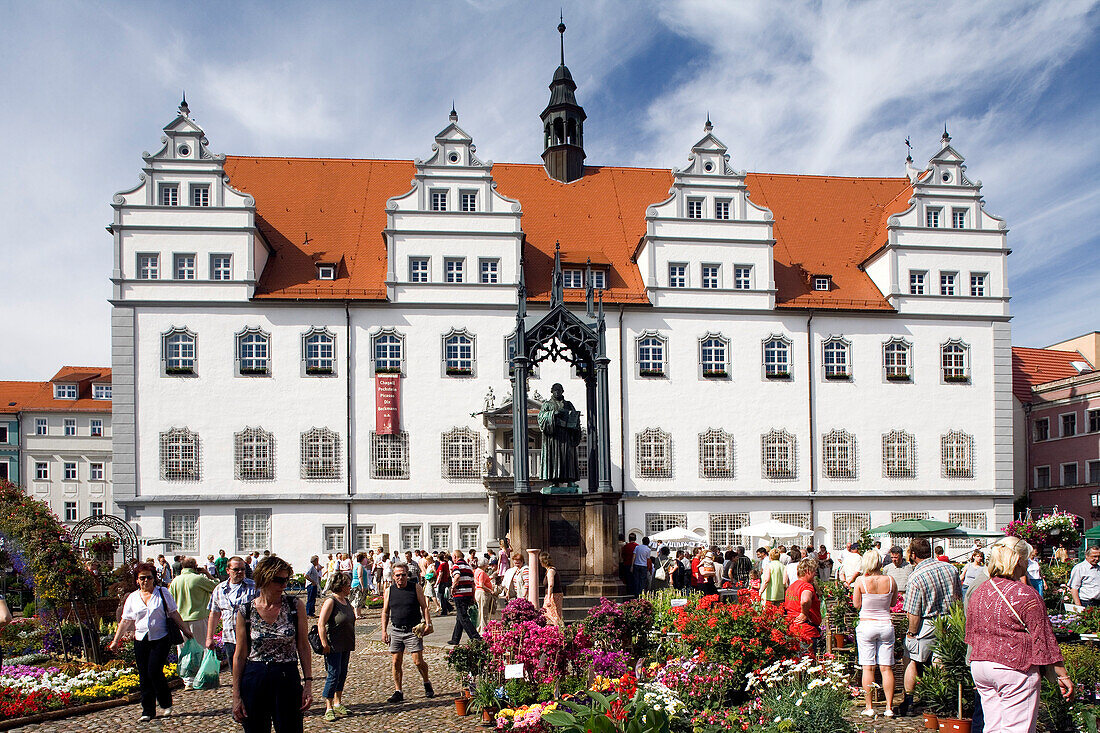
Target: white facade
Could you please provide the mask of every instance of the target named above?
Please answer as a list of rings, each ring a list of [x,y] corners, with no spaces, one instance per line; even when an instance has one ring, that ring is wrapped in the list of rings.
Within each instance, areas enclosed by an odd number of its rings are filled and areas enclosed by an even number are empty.
[[[491,447],[482,416],[490,389],[499,400],[510,394],[506,340],[515,327],[516,290],[524,246],[523,207],[533,204],[496,193],[491,163],[482,163],[453,115],[427,162],[418,162],[411,191],[395,193],[386,206],[384,300],[256,298],[264,266],[280,266],[256,225],[256,200],[232,187],[185,109],[167,128],[163,150],[147,156],[141,185],[115,197],[113,334],[115,498],[143,535],[179,537],[189,553],[271,549],[299,564],[312,553],[361,548],[366,534],[389,534],[391,549],[486,547],[498,534],[497,509],[481,479]],[[977,184],[971,184],[947,141],[913,191],[909,210],[889,219],[888,236],[864,267],[893,310],[781,308],[776,303],[774,213],[756,203],[709,127],[684,171],[676,171],[668,200],[651,202],[634,261],[645,287],[645,302],[606,304],[610,366],[612,486],[623,493],[622,529],[646,533],[673,523],[709,530],[720,544],[737,540],[736,527],[773,516],[819,528],[816,540],[837,548],[864,527],[889,522],[908,512],[995,529],[1012,519],[1011,365],[1003,225],[982,210]],[[375,442],[375,337],[394,337],[400,345],[400,428],[407,436],[407,453],[397,459]],[[561,362],[541,364],[530,388],[545,395],[556,380],[579,408],[584,406],[584,383]],[[940,271],[958,273],[956,295],[908,294],[909,271],[918,268],[938,278]],[[208,207],[158,198],[164,186],[210,186]],[[321,332],[332,337],[324,374],[312,373],[306,337]],[[459,368],[448,360],[447,337],[459,335],[470,350]],[[935,204],[949,217],[943,232],[927,226],[925,211]],[[242,353],[240,341],[251,333],[266,337],[266,351]],[[765,438],[790,451],[790,461],[768,462]],[[903,366],[885,362],[888,344],[900,345],[907,356]],[[229,279],[213,279],[217,255],[230,255]],[[446,261],[462,259],[462,279],[448,282]],[[331,431],[336,440],[314,450],[315,428]],[[969,296],[970,273],[984,274],[982,295]],[[458,471],[460,446],[470,446],[473,465]],[[473,442],[446,442],[455,428],[472,432]],[[173,351],[167,340],[180,334],[194,351]],[[968,212],[963,227],[950,228],[953,207]],[[433,193],[446,191],[446,210],[433,210]],[[485,260],[496,262],[494,280],[480,278]],[[430,260],[422,282],[409,262]],[[473,211],[461,211],[462,194],[475,194]],[[732,456],[701,455],[720,443]],[[152,256],[160,264],[156,280],[147,276]],[[737,268],[750,268],[749,280],[737,281]],[[686,282],[670,282],[682,265]]]
[[[20,422],[23,484],[30,496],[48,503],[52,511],[68,526],[95,514],[114,514],[112,487],[112,417],[109,403],[105,403],[102,412],[75,411],[71,412],[45,411],[29,409],[22,412]]]

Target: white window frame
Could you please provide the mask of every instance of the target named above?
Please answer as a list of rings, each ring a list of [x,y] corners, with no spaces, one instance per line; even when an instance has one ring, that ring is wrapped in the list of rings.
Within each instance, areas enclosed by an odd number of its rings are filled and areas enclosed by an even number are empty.
[[[733,269],[734,279],[733,286],[735,290],[752,290],[753,269],[753,265],[740,264],[734,264]]]
[[[211,204],[211,186],[208,184],[191,184],[189,188],[190,194],[190,205],[193,207],[209,207]]]
[[[275,438],[273,433],[266,431],[261,427],[248,427],[234,434],[234,478],[243,481],[270,481],[275,479]]]
[[[988,513],[979,511],[971,512],[948,512],[948,521],[954,523],[958,524],[960,529],[971,529],[984,531],[988,529]],[[949,547],[955,549],[965,548],[970,546],[970,539],[966,537],[949,538]]]
[[[194,253],[174,253],[173,258],[173,275],[175,280],[182,281],[189,281],[197,279],[197,255]]]
[[[331,281],[336,279],[337,271],[337,265],[333,263],[317,263],[317,279]]]
[[[35,473],[34,473],[36,481],[49,481],[50,479],[49,462],[41,461],[34,461]]]
[[[429,192],[429,211],[448,211],[448,189],[431,189]]]
[[[341,478],[341,463],[340,434],[326,427],[314,427],[300,434],[300,476],[303,480],[326,481],[333,481]]]
[[[731,370],[730,358],[731,350],[730,339],[719,333],[706,332],[698,341],[700,378],[709,380],[730,378]]]
[[[75,418],[63,418],[63,436],[68,437],[73,437],[77,436],[77,422]]]
[[[381,327],[371,335],[371,371],[375,374],[405,374],[405,335],[391,327]]]
[[[450,552],[455,549],[451,542],[451,536],[452,524],[429,523],[428,528],[428,539],[430,546],[429,551],[443,551]]]
[[[500,281],[500,262],[498,258],[479,258],[479,283],[484,284],[498,284]]]
[[[347,525],[332,525],[326,524],[322,526],[322,539],[323,553],[343,553],[348,552],[347,533]]]
[[[732,513],[708,513],[709,538],[712,545],[716,545],[721,548],[733,546],[744,546],[744,539],[740,531],[744,527],[750,525],[750,514],[746,512],[736,512]]]
[[[78,385],[71,383],[61,383],[59,384],[54,384],[54,399],[73,400],[78,399]]]
[[[731,213],[732,203],[730,199],[715,199],[715,214],[714,218],[717,220],[729,220],[731,217]]]
[[[1042,489],[1051,488],[1052,485],[1051,466],[1047,465],[1036,466],[1033,471],[1033,488],[1038,489]],[[1045,471],[1045,482],[1040,482],[1040,477],[1044,475]]]
[[[89,481],[95,481],[100,482],[105,481],[105,464],[102,462],[89,462]]]
[[[1086,420],[1088,427],[1088,433],[1093,433],[1100,432],[1100,409],[1086,409]]]
[[[198,482],[201,478],[201,446],[199,435],[186,428],[173,428],[160,434],[160,476],[162,480],[172,482]]]
[[[136,258],[137,263],[136,272],[136,279],[141,280],[155,280],[159,279],[159,263],[160,257],[159,253],[137,253]]]
[[[461,523],[458,526],[458,536],[459,548],[463,550],[478,549],[482,549],[481,538],[481,524]],[[470,535],[472,531],[473,536]]]
[[[902,382],[913,381],[913,371],[912,344],[907,339],[894,337],[884,342],[882,347],[883,359],[883,376],[885,381]]]
[[[271,335],[258,327],[247,327],[235,335],[236,353],[235,372],[237,376],[248,377],[271,377]]]
[[[927,280],[928,270],[909,270],[909,295],[927,295]]]
[[[370,431],[371,469],[371,479],[386,480],[408,480],[410,475],[409,434],[403,431],[393,434],[379,434],[374,431]]]
[[[472,378],[477,376],[477,359],[476,336],[464,328],[459,329],[453,328],[441,337],[441,364],[443,376],[457,378]]]
[[[701,279],[700,284],[703,289],[721,289],[721,264],[717,263],[702,263],[700,270]]]
[[[604,269],[592,269],[592,281],[594,290],[603,290],[607,288],[607,271]]]
[[[64,508],[64,522],[77,522],[79,517],[78,510],[78,503],[74,501],[72,502],[64,502],[63,508]]]
[[[699,465],[699,477],[706,479],[735,479],[735,445],[734,436],[719,428],[710,428],[698,435]]]
[[[704,198],[700,197],[688,197],[686,200],[686,218],[691,219],[702,219],[704,216]]]
[[[0,425],[0,446],[5,446],[9,444],[10,437],[8,424]]]
[[[232,279],[232,254],[210,254],[210,276],[212,281],[228,281]]]
[[[941,474],[943,478],[966,479],[973,479],[975,475],[974,464],[974,437],[962,431],[950,431],[941,437]]]
[[[668,378],[668,339],[658,331],[646,330],[635,337],[635,350],[636,378]]]
[[[822,475],[827,478],[834,479],[856,479],[858,475],[858,464],[857,441],[855,436],[842,429],[835,429],[822,436]]]
[[[337,376],[337,340],[335,335],[326,328],[313,327],[302,335],[302,368],[304,376],[322,376],[326,377]]]
[[[78,481],[78,466],[76,461],[63,461],[63,481]]]
[[[465,282],[464,276],[465,266],[465,257],[446,257],[444,260],[444,282],[452,284],[461,283]]]
[[[778,430],[773,429],[761,436],[761,477],[770,480],[797,480],[797,441],[796,436],[782,429]]]
[[[1077,428],[1077,414],[1075,410],[1074,412],[1061,413],[1058,415],[1059,433],[1060,438],[1074,437],[1080,434]],[[1067,432],[1067,417],[1072,424],[1072,431]]]
[[[576,268],[563,269],[563,288],[568,289],[584,289],[586,286],[584,280],[584,270]]]
[[[817,291],[831,291],[831,276],[814,276],[813,280],[814,290]]]
[[[870,528],[870,514],[866,512],[833,512],[832,516],[833,530],[833,548],[842,548],[860,540],[864,531]]]
[[[941,228],[942,224],[942,207],[931,207],[926,209],[926,228]]]
[[[185,328],[173,328],[162,334],[162,375],[189,377],[197,374],[197,334]]]
[[[912,479],[916,477],[916,440],[914,435],[902,430],[894,430],[882,435],[882,457],[883,477],[893,479]]]
[[[423,524],[402,523],[399,527],[399,540],[402,551],[414,551],[418,549],[423,549]],[[415,541],[410,542],[406,539],[409,534],[415,534]]]
[[[1079,466],[1077,461],[1060,463],[1059,468],[1060,486],[1064,487],[1075,486],[1080,483],[1080,479]],[[1067,476],[1067,469],[1072,469],[1073,475],[1073,479],[1072,484],[1069,480],[1070,476]]]
[[[163,514],[164,537],[179,541],[181,545],[174,545],[173,549],[183,552],[199,552],[199,523],[200,513],[198,509],[175,509],[173,510],[165,510]]]
[[[478,195],[476,190],[467,190],[463,191],[460,191],[460,211],[469,213],[477,211],[477,203]]]
[[[91,501],[89,504],[89,516],[94,517],[101,517],[105,515],[105,503],[102,501]]]
[[[158,206],[179,206],[179,191],[180,187],[179,183],[160,183],[158,187]]]
[[[668,287],[680,289],[687,288],[689,283],[688,276],[688,264],[683,262],[670,262],[668,265]]]
[[[376,528],[376,524],[357,524],[353,525],[354,552],[367,551],[371,549],[369,539],[371,535],[377,534]]]
[[[644,518],[644,524],[645,528],[644,535],[649,536],[665,530],[678,528],[687,529],[688,525],[687,514],[675,512],[646,512]]]
[[[673,472],[672,436],[659,428],[647,428],[635,434],[635,477],[652,479],[667,478],[672,478]]]
[[[970,293],[971,297],[986,297],[988,288],[988,273],[972,272],[970,275]]]
[[[852,365],[851,342],[840,336],[832,336],[822,342],[822,359],[823,377],[827,380],[850,380],[852,376]]]
[[[235,511],[235,539],[238,553],[242,553],[270,549],[271,545],[271,509],[248,508],[244,509],[238,508]]]
[[[967,228],[966,223],[968,212],[966,208],[952,208],[952,228],[957,229],[963,229]]]
[[[762,376],[766,379],[792,379],[791,355],[792,341],[788,338],[780,334],[771,334],[762,341]]]
[[[971,378],[970,365],[970,346],[959,339],[951,339],[941,345],[940,354],[941,379],[943,383],[969,383]]]
[[[1096,484],[1100,483],[1100,460],[1085,460],[1085,483],[1090,484]]]
[[[94,400],[99,400],[108,401],[112,399],[112,383],[97,383],[92,385],[92,396]]]
[[[512,359],[515,351],[515,345],[516,331],[513,331],[504,338],[504,358],[505,376],[510,379],[513,375]],[[539,365],[529,363],[527,370],[529,379],[537,379],[539,376]],[[577,374],[575,365],[572,369],[574,374]]]
[[[431,257],[409,256],[409,283],[426,283],[430,281],[430,267]]]
[[[35,435],[48,435],[48,422],[47,418],[35,418]]]
[[[957,289],[958,277],[958,272],[946,271],[940,271],[940,294],[946,296],[954,296],[958,295]]]
[[[103,420],[99,418],[90,419],[89,428],[89,433],[91,437],[103,437],[104,433],[104,429]]]
[[[484,457],[482,437],[480,433],[467,427],[457,426],[441,434],[441,477],[449,482],[481,482]]]

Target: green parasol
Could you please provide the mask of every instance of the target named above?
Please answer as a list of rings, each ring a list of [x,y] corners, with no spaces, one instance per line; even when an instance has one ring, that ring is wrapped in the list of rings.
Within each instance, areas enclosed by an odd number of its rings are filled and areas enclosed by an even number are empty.
[[[906,519],[869,529],[869,533],[873,535],[882,535],[891,534],[909,536],[917,536],[942,533],[947,530],[952,530],[959,527],[959,523],[928,519]]]

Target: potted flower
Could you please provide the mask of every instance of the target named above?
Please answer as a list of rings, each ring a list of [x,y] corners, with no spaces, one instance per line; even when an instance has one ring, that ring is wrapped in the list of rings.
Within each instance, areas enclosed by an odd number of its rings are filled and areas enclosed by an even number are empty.
[[[664,377],[665,375],[663,369],[639,369],[639,377]]]
[[[111,535],[105,535],[101,536],[96,536],[86,541],[85,548],[98,558],[105,556],[112,556],[117,547],[116,539]]]
[[[446,367],[446,376],[472,376],[472,368],[466,367]]]
[[[268,374],[268,369],[265,367],[240,367],[240,374],[243,376],[264,376]]]
[[[1080,543],[1080,535],[1078,531],[1075,516],[1066,512],[1060,512],[1056,510],[1052,514],[1043,515],[1035,524],[1039,531],[1046,533],[1050,543],[1073,547]]]
[[[194,368],[190,366],[172,366],[170,367],[166,367],[165,372],[168,375],[180,376],[187,375],[194,375]]]
[[[703,377],[707,379],[723,379],[727,377],[727,373],[725,369],[717,369],[713,370],[703,370]]]
[[[375,374],[401,374],[401,366],[379,366],[375,368]]]
[[[773,372],[769,372],[765,375],[769,379],[787,379],[791,376],[789,371],[775,371]]]
[[[888,372],[886,376],[887,381],[900,382],[906,382],[910,381],[910,375],[905,372]]]
[[[331,366],[307,366],[305,371],[307,375],[330,375],[334,372]]]
[[[481,712],[482,724],[485,728],[495,726],[495,714],[499,707],[499,699],[494,681],[486,674],[478,679],[469,702],[469,707],[474,713]]]

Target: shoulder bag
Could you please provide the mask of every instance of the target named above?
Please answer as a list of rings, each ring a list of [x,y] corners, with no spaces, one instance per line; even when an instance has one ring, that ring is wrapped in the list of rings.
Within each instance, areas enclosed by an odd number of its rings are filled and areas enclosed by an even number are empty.
[[[163,588],[157,588],[162,601],[162,609],[166,618],[167,638],[170,644],[175,645],[183,644],[183,634],[176,620],[168,613]]]

